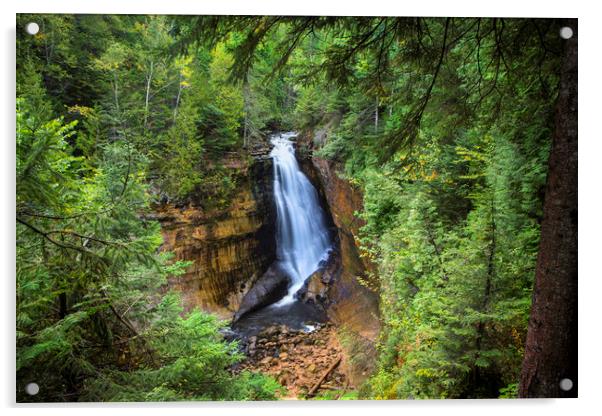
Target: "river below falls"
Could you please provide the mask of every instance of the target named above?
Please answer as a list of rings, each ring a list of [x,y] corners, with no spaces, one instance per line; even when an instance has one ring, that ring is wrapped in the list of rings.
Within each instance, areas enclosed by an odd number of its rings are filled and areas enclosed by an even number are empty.
[[[232,331],[239,337],[247,338],[256,335],[266,328],[277,325],[284,325],[294,330],[302,330],[308,332],[314,331],[316,325],[327,321],[326,315],[321,308],[315,305],[296,300],[296,301],[280,306],[274,305],[270,305],[266,307],[248,314],[243,317],[232,326]]]

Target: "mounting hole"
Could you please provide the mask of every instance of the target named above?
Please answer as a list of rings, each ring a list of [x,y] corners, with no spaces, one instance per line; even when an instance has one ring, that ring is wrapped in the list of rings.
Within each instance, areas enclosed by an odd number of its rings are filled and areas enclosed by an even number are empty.
[[[565,26],[560,29],[560,37],[564,39],[570,39],[573,35],[573,31],[571,27]]]
[[[570,391],[573,387],[573,383],[571,379],[565,378],[560,381],[560,389],[564,391]]]
[[[30,395],[33,396],[38,394],[40,389],[38,384],[36,383],[30,383],[25,386],[25,392]]]
[[[38,24],[34,22],[31,22],[27,24],[25,28],[26,32],[31,35],[35,35],[39,32],[39,28],[40,29]]]

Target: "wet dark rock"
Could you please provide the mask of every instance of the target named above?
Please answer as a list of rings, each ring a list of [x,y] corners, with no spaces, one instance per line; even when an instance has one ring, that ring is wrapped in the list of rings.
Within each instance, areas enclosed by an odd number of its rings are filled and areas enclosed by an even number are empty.
[[[242,299],[240,307],[234,316],[233,322],[238,321],[241,317],[250,312],[254,311],[278,301],[280,299],[286,295],[290,279],[286,272],[282,269],[278,263],[274,263],[269,268],[257,281]]]
[[[328,294],[330,288],[338,278],[341,272],[341,268],[340,253],[336,247],[330,253],[327,260],[321,262],[319,268],[307,279],[302,287],[297,294],[297,298],[303,302],[310,303],[321,306],[325,311],[330,304]]]
[[[222,335],[225,341],[231,342],[240,338],[238,334],[233,331],[229,328],[223,328],[218,331],[222,334]]]
[[[278,334],[279,330],[279,327],[277,326],[270,326],[262,331],[260,334],[262,337],[269,338],[274,336],[274,335]]]

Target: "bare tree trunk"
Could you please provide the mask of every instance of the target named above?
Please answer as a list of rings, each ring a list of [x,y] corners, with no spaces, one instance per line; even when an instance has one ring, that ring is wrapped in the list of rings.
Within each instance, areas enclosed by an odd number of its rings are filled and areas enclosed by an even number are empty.
[[[147,128],[148,113],[150,94],[150,90],[153,73],[154,67],[154,61],[150,61],[150,70],[147,79],[146,94],[145,101],[144,122],[144,128]]]
[[[175,125],[177,114],[178,108],[182,90],[182,84],[181,86],[182,80],[182,74],[180,73],[179,77],[178,88],[178,92],[175,105],[173,116],[173,122]]]
[[[119,100],[118,79],[116,71],[114,71],[113,74],[113,83],[112,81],[114,99],[115,109],[115,116],[116,120],[121,120]],[[111,128],[112,134],[112,140],[119,140],[119,130],[117,124],[119,123],[113,123]]]
[[[243,87],[243,97],[244,117],[244,121],[243,144],[243,148],[247,148],[248,144],[249,128],[249,93],[250,95],[248,80],[245,79]]]
[[[374,126],[375,130],[375,134],[378,133],[379,115],[379,99],[377,95],[375,105],[375,122]]]
[[[48,43],[48,37],[46,36],[43,37],[44,41],[44,50],[46,62],[47,65],[50,65],[50,55]],[[42,33],[45,34],[46,34],[46,27],[44,22],[42,19]]]
[[[567,22],[574,32],[574,36],[565,43],[565,59],[562,71],[558,99],[556,105],[555,128],[549,162],[539,253],[537,261],[533,300],[519,389],[519,397],[577,397],[577,183],[577,155],[578,151],[577,128],[577,19],[571,19]],[[562,379],[571,379],[573,388],[566,392],[559,386]]]
[[[118,81],[116,72],[114,72],[114,76],[113,85],[114,99],[117,112],[119,112],[120,111],[118,95]]]
[[[248,144],[248,118],[245,112],[244,128],[243,135],[243,147],[246,148],[247,148]]]

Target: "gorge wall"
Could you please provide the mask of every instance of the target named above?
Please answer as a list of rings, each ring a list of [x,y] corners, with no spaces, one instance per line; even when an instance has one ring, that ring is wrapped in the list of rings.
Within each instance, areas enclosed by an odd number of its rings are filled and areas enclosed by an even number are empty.
[[[343,169],[335,162],[319,158],[313,154],[313,132],[306,132],[297,139],[297,155],[302,169],[312,182],[329,208],[338,233],[340,270],[327,288],[313,289],[323,291],[327,301],[327,312],[330,319],[337,325],[343,345],[347,350],[347,356],[352,358],[346,364],[351,379],[357,386],[372,372],[376,354],[375,343],[380,330],[378,294],[373,275],[376,269],[367,257],[361,255],[362,249],[358,239],[360,228],[366,223],[354,213],[363,210],[363,196],[360,190],[336,173]],[[322,286],[312,278],[307,286]]]
[[[366,223],[354,213],[363,210],[363,197],[360,190],[355,187],[348,181],[339,176],[340,167],[334,162],[313,156],[311,133],[300,136],[297,143],[299,159],[302,169],[316,187],[328,206],[338,233],[340,248],[341,275],[329,290],[329,316],[336,322],[345,325],[350,329],[368,339],[376,339],[380,328],[379,321],[378,296],[376,291],[368,288],[375,283],[371,281],[370,273],[375,271],[375,266],[365,257],[361,255],[362,249],[358,239],[360,228]]]
[[[249,162],[240,155],[235,154],[223,162],[234,175],[236,186],[231,199],[223,208],[206,209],[200,203],[190,202],[178,205],[169,202],[156,207],[156,218],[160,222],[164,241],[162,250],[174,252],[176,260],[193,261],[183,276],[169,278],[169,286],[181,292],[185,311],[198,306],[205,311],[214,313],[225,319],[230,319],[239,308],[241,300],[254,283],[276,258],[275,231],[275,210],[273,194],[273,172],[271,159],[261,156]]]

